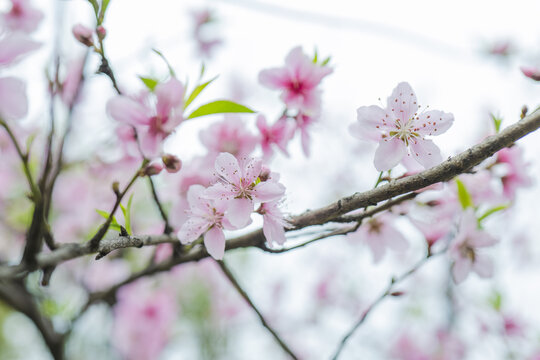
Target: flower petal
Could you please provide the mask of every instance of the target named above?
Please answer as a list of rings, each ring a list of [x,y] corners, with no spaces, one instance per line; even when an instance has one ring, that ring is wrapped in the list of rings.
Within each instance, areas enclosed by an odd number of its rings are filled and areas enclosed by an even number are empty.
[[[395,117],[401,120],[403,125],[417,112],[418,108],[417,99],[415,94],[413,90],[410,85],[406,82],[400,82],[387,100],[387,108],[394,113]]]
[[[363,106],[357,109],[357,118],[358,122],[351,125],[349,128],[350,133],[354,136],[360,139],[365,139],[377,141],[381,141],[381,136],[385,130],[389,127],[388,123],[394,123],[395,120],[393,114],[389,115],[385,110],[378,106],[373,105],[371,106]]]
[[[207,229],[211,224],[207,223],[209,222],[203,218],[199,217],[190,217],[182,226],[180,230],[178,231],[177,236],[182,244],[187,244],[191,243],[200,237]]]
[[[262,202],[267,202],[277,200],[283,196],[285,192],[285,187],[280,183],[275,182],[271,181],[265,181],[267,182],[262,182],[257,185],[253,190],[253,196],[255,200]]]
[[[217,260],[223,259],[225,251],[225,237],[222,229],[216,226],[214,226],[208,230],[204,236],[204,244],[206,249],[210,256]]]
[[[232,154],[228,153],[220,153],[217,157],[215,161],[215,169],[218,175],[222,177],[229,182],[233,184],[240,184],[241,170],[237,160]]]
[[[428,135],[433,136],[439,135],[445,132],[453,125],[454,117],[452,113],[446,113],[442,111],[434,110],[430,110],[422,113],[418,115],[418,119],[415,119],[415,131],[420,134],[424,136]]]
[[[242,161],[242,168],[243,172],[242,177],[242,182],[248,185],[254,183],[257,178],[260,174],[262,169],[262,160],[253,158],[244,158]]]
[[[148,109],[138,102],[126,96],[119,95],[114,97],[108,101],[106,108],[109,115],[117,121],[132,125],[147,125],[149,122]]]
[[[13,77],[0,78],[0,116],[6,120],[14,120],[22,118],[27,115],[28,107],[28,103],[26,93],[26,84],[20,79]]]
[[[453,278],[456,284],[460,283],[465,280],[471,270],[472,266],[471,260],[464,258],[455,261],[452,267],[452,272]]]
[[[416,161],[427,169],[439,164],[442,162],[442,157],[439,148],[430,140],[417,138],[411,140],[410,144],[411,152]]]
[[[475,271],[480,277],[484,278],[488,278],[492,277],[494,272],[494,268],[492,260],[488,257],[482,254],[476,254],[475,260],[473,264],[473,271]]]
[[[228,208],[225,215],[230,224],[238,228],[242,228],[248,225],[251,221],[251,214],[253,211],[253,203],[251,200],[243,198],[235,199],[230,201]]]
[[[271,246],[275,242],[280,245],[284,244],[286,240],[285,233],[283,226],[278,222],[269,216],[263,216],[264,221],[263,226],[263,233],[266,239],[267,243]]]
[[[165,83],[156,86],[155,91],[157,99],[156,111],[158,116],[160,116],[164,118],[170,116],[171,110],[180,108],[183,104],[184,93],[185,91],[183,84],[174,77]]]
[[[406,154],[407,153],[407,149],[404,143],[400,140],[396,138],[392,138],[390,139],[384,139],[378,143],[379,145],[375,153],[374,163],[377,170],[380,171],[385,171],[390,169],[397,165]]]

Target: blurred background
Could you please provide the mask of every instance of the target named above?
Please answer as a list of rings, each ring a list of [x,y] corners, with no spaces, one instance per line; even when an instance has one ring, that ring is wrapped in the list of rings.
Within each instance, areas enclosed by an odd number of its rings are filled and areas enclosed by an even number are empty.
[[[107,31],[104,47],[121,89],[133,95],[143,88],[138,75],[166,79],[168,66],[151,49],[161,50],[181,80],[196,83],[204,63],[205,79],[220,76],[196,101],[201,104],[217,98],[233,99],[275,120],[283,110],[277,93],[258,84],[258,73],[263,69],[282,66],[289,51],[299,45],[308,56],[329,57],[333,73],[322,81],[322,116],[312,128],[312,155],[305,157],[298,138],[289,147],[290,157],[277,154],[271,163],[287,190],[283,211],[293,215],[328,204],[338,198],[371,188],[379,176],[372,163],[375,145],[351,137],[347,127],[356,121],[357,107],[383,103],[400,81],[409,81],[422,105],[454,113],[454,126],[436,140],[445,158],[468,148],[493,132],[491,113],[503,119],[503,128],[517,121],[525,104],[532,112],[539,104],[540,84],[524,76],[519,66],[540,66],[539,1],[456,1],[450,2],[414,1],[357,2],[347,1],[252,1],[248,0],[168,1],[111,0],[104,25]],[[471,276],[457,287],[450,281],[448,257],[435,258],[399,287],[406,295],[385,300],[350,339],[341,359],[532,359],[540,350],[540,261],[538,209],[540,168],[540,136],[534,133],[519,141],[533,185],[520,190],[510,210],[492,216],[486,223],[486,229],[501,242],[488,251],[496,263],[495,276],[489,280]],[[390,252],[376,265],[366,245],[339,236],[285,254],[269,254],[253,248],[228,252],[225,258],[250,296],[285,340],[305,359],[329,359],[350,326],[387,285],[391,277],[407,270],[424,255],[425,242],[421,233],[404,219],[397,226],[410,243],[406,253]],[[142,299],[153,288],[165,288],[175,294],[174,314],[168,341],[158,359],[276,359],[287,358],[210,258],[195,264],[182,265],[131,290]],[[113,121],[106,115],[105,104],[115,93],[107,76],[95,74],[100,58],[91,53],[85,68],[86,82],[73,117],[75,123],[66,147],[67,161],[76,168],[59,178],[58,196],[77,201],[86,210],[69,218],[57,216],[56,230],[65,234],[66,241],[83,241],[100,224],[95,209],[109,208],[111,181],[123,175],[77,169],[75,164],[92,158],[113,166],[119,155]],[[38,274],[28,280],[45,299],[42,307],[59,330],[75,325],[67,347],[67,359],[122,359],[115,343],[119,313],[104,304],[93,305],[83,317],[72,322],[86,298],[86,291],[115,283],[144,264],[152,249],[126,250],[121,259],[107,258],[95,263],[91,257],[71,261],[57,269],[48,288],[38,288]],[[78,23],[94,26],[92,8],[85,0],[32,2],[46,15],[34,37],[44,45],[28,59],[2,72],[23,77],[27,82],[30,111],[20,128],[39,129],[48,106],[46,70],[53,67],[54,54],[60,54],[63,70],[83,57],[86,49],[72,37],[71,28]],[[0,359],[49,359],[49,355],[31,321],[0,304]],[[224,116],[209,116],[185,123],[164,145],[168,152],[178,155],[185,164],[206,152],[198,133]],[[134,233],[160,233],[159,215],[150,204],[145,183],[134,191]],[[174,219],[175,174],[163,174],[157,178],[159,192]],[[28,205],[10,203],[10,226],[22,228]],[[7,239],[10,230],[1,228],[0,252],[7,254],[18,252]],[[239,115],[249,131],[256,132],[255,115]],[[406,349],[416,348],[427,357],[405,357]],[[210,21],[197,29],[199,15],[210,14]],[[248,230],[262,226],[257,219]],[[74,205],[67,199],[66,212]],[[11,5],[2,0],[3,11]]]

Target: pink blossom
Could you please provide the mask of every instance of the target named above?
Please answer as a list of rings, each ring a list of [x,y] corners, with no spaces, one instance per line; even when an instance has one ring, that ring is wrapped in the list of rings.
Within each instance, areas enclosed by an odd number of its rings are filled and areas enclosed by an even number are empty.
[[[525,76],[532,79],[536,81],[540,81],[540,70],[538,67],[528,66],[524,66],[520,67],[520,69]]]
[[[295,117],[297,128],[300,132],[302,148],[305,156],[309,157],[310,153],[310,145],[311,141],[309,131],[308,131],[312,124],[318,119],[318,115],[310,115],[301,112]]]
[[[71,61],[69,64],[68,63],[66,74],[61,87],[61,98],[64,103],[69,107],[73,106],[74,102],[76,100],[83,75],[84,67],[86,61],[84,56]]]
[[[235,229],[225,217],[225,212],[227,205],[225,201],[217,199],[209,199],[204,197],[205,188],[200,185],[192,185],[189,190],[187,195],[190,209],[187,221],[182,226],[177,235],[182,244],[190,244],[204,234],[204,242],[207,252],[215,259],[222,259],[225,251],[225,237],[222,229]]]
[[[77,24],[73,26],[72,30],[73,36],[74,34],[75,39],[84,45],[89,47],[94,45],[93,38],[94,31],[90,28],[82,24]]]
[[[523,324],[515,317],[507,314],[503,316],[503,322],[505,335],[510,336],[514,336],[518,337],[523,336],[525,332]]]
[[[260,132],[260,144],[265,158],[270,158],[273,154],[273,150],[272,145],[277,146],[284,154],[288,156],[287,145],[294,134],[294,127],[285,119],[280,119],[273,125],[268,125],[264,115],[258,115],[256,125]]]
[[[435,243],[442,239],[449,234],[453,224],[452,223],[451,218],[444,217],[433,221],[428,222],[423,220],[419,220],[412,218],[410,220],[420,231],[423,234],[428,245],[428,247],[432,247]]]
[[[490,258],[478,251],[479,248],[488,247],[497,243],[497,240],[485,232],[478,229],[477,219],[472,210],[468,209],[462,216],[458,231],[450,246],[449,252],[450,256],[453,261],[452,272],[455,283],[461,283],[468,275],[472,270],[480,276],[484,278],[491,277],[493,273],[493,264]]]
[[[261,204],[261,206],[258,210],[259,213],[263,215],[263,232],[267,242],[269,246],[272,246],[274,242],[280,245],[284,244],[286,240],[284,227],[286,227],[287,223],[284,219],[283,215],[278,206],[279,202],[277,200],[272,202],[268,202]]]
[[[320,65],[313,62],[308,56],[304,54],[301,47],[295,47],[290,51],[285,60],[285,66],[280,68],[274,68],[261,71],[259,75],[259,82],[263,85],[272,89],[281,90],[282,92],[281,98],[288,108],[299,110],[309,113],[318,111],[320,107],[320,95],[321,91],[317,88],[324,77],[330,74],[333,70],[329,67]]]
[[[496,163],[505,167],[505,171],[501,178],[503,186],[503,195],[510,200],[514,198],[517,189],[521,187],[526,187],[532,185],[532,180],[526,171],[528,164],[524,162],[522,148],[516,145],[509,148],[505,148],[496,153]]]
[[[114,321],[113,342],[125,359],[136,360],[149,360],[157,358],[168,342],[177,313],[176,301],[172,293],[164,289],[154,290],[146,283],[139,282],[121,288],[118,293],[118,301],[114,309]]]
[[[385,171],[394,167],[407,155],[412,155],[415,160],[426,168],[434,166],[443,161],[439,148],[425,136],[435,136],[443,133],[449,129],[453,122],[454,118],[452,114],[436,110],[431,110],[418,113],[419,106],[414,92],[408,83],[404,82],[398,84],[387,101],[387,105],[385,109],[375,105],[359,107],[357,111],[358,122],[350,126],[350,131],[353,136],[363,139],[378,141],[379,145],[375,154],[374,164],[378,171]]]
[[[221,39],[217,38],[215,34],[210,31],[209,23],[210,24],[216,21],[215,20],[210,10],[208,9],[204,9],[200,10],[195,10],[191,12],[192,17],[194,22],[193,35],[197,43],[199,53],[203,56],[210,57],[215,48],[222,44],[224,42]]]
[[[36,30],[43,18],[43,12],[32,7],[29,0],[11,0],[12,6],[9,12],[2,15],[2,20],[6,27],[12,31],[19,31],[27,33],[30,33]]]
[[[13,64],[17,62],[23,55],[40,47],[40,43],[34,41],[27,35],[23,33],[17,32],[9,33],[0,40],[0,66]]]
[[[285,189],[283,185],[274,181],[263,181],[259,177],[263,169],[261,160],[252,158],[242,158],[240,164],[236,158],[229,153],[221,153],[216,159],[215,164],[215,168],[219,181],[206,190],[206,196],[212,199],[226,200],[228,205],[226,215],[231,224],[239,228],[246,226],[251,220],[250,216],[254,208],[254,202],[268,202],[277,200],[283,196]]]
[[[394,216],[388,213],[385,213],[371,218],[362,224],[356,232],[348,234],[347,237],[351,239],[357,239],[366,243],[372,252],[374,264],[380,262],[384,256],[387,248],[389,248],[399,252],[405,251],[408,247],[408,243],[404,236],[393,226]]]
[[[230,117],[211,125],[203,131],[201,131],[199,136],[201,141],[209,151],[214,156],[222,152],[227,152],[237,157],[241,157],[248,156],[254,149],[257,143],[257,137],[247,130],[244,122],[239,119]]]
[[[102,291],[128,278],[130,274],[130,269],[129,264],[125,260],[119,259],[110,260],[106,258],[99,261],[92,261],[89,265],[84,268],[83,282],[90,291]]]
[[[141,137],[141,147],[147,156],[155,156],[162,141],[173,132],[177,125],[179,125],[183,119],[183,105],[184,87],[182,83],[175,78],[172,78],[165,83],[157,85],[155,89],[155,105],[151,107],[147,100],[149,93],[143,93],[142,100],[138,101],[130,97],[119,95],[109,100],[107,104],[107,110],[111,117],[120,122],[135,126],[140,130],[139,134]]]
[[[16,120],[26,116],[28,109],[28,103],[26,93],[26,84],[20,79],[13,77],[0,78],[0,117],[5,120]]]

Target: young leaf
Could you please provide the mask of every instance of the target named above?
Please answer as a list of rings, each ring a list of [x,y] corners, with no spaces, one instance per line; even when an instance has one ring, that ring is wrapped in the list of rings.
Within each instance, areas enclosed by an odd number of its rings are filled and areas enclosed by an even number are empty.
[[[150,91],[153,92],[155,88],[159,83],[160,82],[156,79],[151,78],[147,77],[138,76],[139,78]]]
[[[216,80],[219,75],[206,82],[195,87],[192,92],[188,97],[186,101],[185,102],[184,109],[188,107],[197,97],[207,86],[215,80]]]
[[[478,221],[479,223],[491,215],[497,212],[507,209],[510,206],[508,205],[500,205],[489,209],[482,215],[478,218]]]
[[[463,182],[456,178],[455,180],[457,187],[459,200],[463,209],[465,209],[469,207],[473,207],[474,205],[472,198],[465,185]]]
[[[497,133],[501,132],[500,131],[501,124],[503,119],[498,116],[497,116],[492,113],[490,115],[492,119],[494,126],[496,134]]]
[[[133,234],[131,227],[131,207],[134,194],[132,194],[129,199],[128,201],[127,208],[125,216],[125,226],[127,231],[130,235],[134,235]]]
[[[169,72],[172,77],[176,77],[174,70],[168,61],[165,57],[160,51],[156,49],[152,49],[153,53],[154,52],[162,58],[166,64],[169,70]]]
[[[186,119],[190,119],[207,115],[215,114],[230,113],[254,113],[256,112],[244,106],[231,101],[225,100],[218,100],[201,106],[197,109],[192,112]]]
[[[109,218],[109,213],[105,211],[96,209],[96,212],[104,218],[107,219]],[[116,218],[113,215],[110,227],[113,228],[113,226],[117,226],[119,230],[119,225],[117,222]]]
[[[109,4],[110,0],[103,0],[99,14],[98,21],[98,25],[101,25],[103,22],[106,11]]]
[[[93,7],[96,18],[97,19],[98,19],[99,5],[96,0],[88,0],[91,4]]]
[[[321,66],[325,66],[326,65],[330,62],[331,58],[330,56],[328,57],[323,61],[322,60]]]

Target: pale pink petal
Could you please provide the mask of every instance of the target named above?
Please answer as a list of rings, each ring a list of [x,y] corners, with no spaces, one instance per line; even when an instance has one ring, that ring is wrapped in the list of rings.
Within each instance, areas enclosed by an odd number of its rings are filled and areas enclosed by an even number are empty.
[[[410,145],[412,155],[416,160],[419,163],[427,169],[439,164],[442,162],[442,157],[439,148],[430,140],[418,138],[411,140]]]
[[[416,132],[424,136],[428,135],[433,136],[439,135],[445,132],[452,126],[454,119],[453,113],[446,113],[442,111],[435,110],[431,110],[425,112],[418,115],[418,119],[416,119],[414,124]]]
[[[0,65],[7,65],[15,62],[19,60],[21,56],[40,47],[41,44],[32,40],[28,35],[19,32],[15,32],[7,35],[3,37],[0,41]]]
[[[177,236],[182,244],[187,244],[191,243],[199,238],[208,228],[211,224],[206,220],[202,218],[198,217],[190,217],[182,226],[180,230],[178,231]]]
[[[266,239],[267,243],[271,245],[274,241],[280,245],[282,245],[286,242],[285,232],[283,227],[280,223],[275,221],[268,216],[263,216],[264,220],[263,228],[263,232]]]
[[[132,125],[146,125],[150,122],[148,109],[138,102],[128,97],[120,95],[121,96],[116,96],[109,100],[106,107],[109,115],[116,120],[120,122]]]
[[[141,139],[141,148],[143,152],[146,156],[151,158],[159,155],[161,148],[161,144],[164,139],[164,134],[160,133],[152,133],[146,130],[138,132]]]
[[[373,261],[375,264],[380,262],[384,256],[384,255],[386,251],[386,247],[383,241],[377,236],[372,236],[368,234],[365,238],[365,241],[372,253],[373,257]]]
[[[280,183],[275,182],[271,181],[265,181],[267,182],[262,182],[257,185],[253,190],[253,198],[257,201],[263,202],[267,202],[276,200],[280,198],[284,195],[285,191],[285,187]]]
[[[384,139],[378,143],[379,145],[375,153],[374,164],[378,171],[385,171],[390,169],[396,166],[407,153],[407,149],[403,141],[396,138],[389,139]]]
[[[370,106],[363,106],[357,109],[357,118],[358,122],[352,124],[349,128],[350,133],[354,136],[360,139],[365,139],[379,141],[381,140],[382,131],[390,128],[389,124],[394,123],[394,119],[393,114],[389,115],[385,110],[378,106],[374,105]]]
[[[187,198],[188,202],[191,207],[202,208],[200,209],[206,208],[206,204],[207,202],[203,197],[203,193],[205,192],[205,188],[202,185],[198,184],[194,184],[189,187],[187,194]]]
[[[242,161],[243,174],[242,175],[242,182],[245,184],[252,184],[257,178],[261,172],[262,168],[262,159],[248,158]]]
[[[467,259],[460,259],[455,261],[452,267],[452,272],[453,278],[456,284],[461,283],[468,275],[471,270],[472,266],[471,260]]]
[[[158,116],[164,117],[169,116],[172,109],[179,109],[183,104],[183,99],[185,90],[183,85],[180,81],[175,78],[171,78],[170,80],[165,83],[157,85],[155,89],[155,93],[157,97],[157,101],[156,110]]]
[[[274,89],[281,89],[286,86],[288,79],[289,74],[286,69],[278,68],[271,68],[273,69],[262,70],[259,74],[258,78],[260,84],[269,88]]]
[[[214,226],[208,230],[204,236],[204,244],[207,251],[210,256],[217,260],[223,259],[225,251],[225,237],[223,231],[218,226]]]
[[[20,79],[13,77],[0,78],[0,117],[6,120],[14,120],[22,118],[27,115],[28,107],[28,103],[26,93],[26,84]]]
[[[498,243],[498,240],[487,233],[483,231],[475,231],[475,236],[470,239],[469,242],[472,246],[477,247],[488,247],[494,245]]]
[[[254,206],[252,201],[248,199],[242,198],[238,198],[230,201],[228,209],[225,215],[228,220],[231,224],[237,228],[242,228],[248,225],[251,221],[251,213],[253,212]]]
[[[384,227],[382,236],[387,243],[390,248],[398,252],[404,252],[408,247],[408,242],[401,232],[400,232],[393,227],[387,223]]]
[[[387,109],[393,112],[395,117],[401,120],[402,124],[404,124],[417,112],[418,108],[417,99],[415,94],[413,90],[410,85],[406,82],[400,82],[387,100]]]
[[[7,28],[13,31],[19,31],[27,33],[30,33],[36,30],[44,16],[42,12],[32,7],[29,0],[12,0],[12,7],[10,11],[3,15],[3,21]]]
[[[228,200],[233,198],[237,196],[237,192],[233,186],[229,184],[216,183],[205,190],[204,194],[203,196],[208,199],[219,200]]]
[[[481,254],[476,254],[475,260],[473,266],[473,271],[475,271],[480,277],[484,278],[488,278],[492,277],[494,272],[494,268],[492,260],[486,256],[485,256]]]
[[[239,184],[241,177],[241,170],[237,160],[232,154],[228,153],[220,153],[217,157],[215,161],[215,169],[218,175],[222,177],[229,182],[233,184]]]

